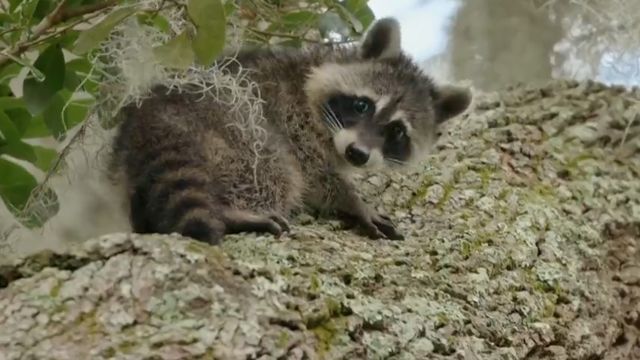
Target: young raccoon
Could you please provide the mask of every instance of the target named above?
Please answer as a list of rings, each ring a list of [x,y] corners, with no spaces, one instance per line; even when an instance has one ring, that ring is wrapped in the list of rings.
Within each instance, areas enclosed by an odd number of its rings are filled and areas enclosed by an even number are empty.
[[[260,50],[239,53],[237,60],[243,67],[251,69],[249,77],[259,86],[265,123],[259,125],[267,131],[257,163],[254,148],[257,139],[237,125],[239,109],[228,102],[203,100],[200,95],[173,91],[159,87],[140,106],[130,105],[122,110],[123,119],[114,146],[117,161],[123,166],[130,197],[130,217],[134,231],[140,233],[177,233],[216,245],[225,234],[244,232],[267,232],[279,235],[289,228],[287,219],[291,212],[305,206],[355,223],[371,238],[404,239],[388,216],[377,213],[358,196],[347,176],[353,170],[399,165],[421,159],[437,138],[439,124],[467,109],[471,99],[469,91],[453,87],[438,87],[401,51],[399,23],[391,18],[384,18],[373,24],[357,47],[319,47],[297,51],[276,51]]]

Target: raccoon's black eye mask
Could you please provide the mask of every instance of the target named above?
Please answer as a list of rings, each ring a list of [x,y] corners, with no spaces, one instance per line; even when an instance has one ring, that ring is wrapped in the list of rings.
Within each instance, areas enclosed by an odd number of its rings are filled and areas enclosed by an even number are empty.
[[[349,127],[354,125],[364,119],[368,119],[372,118],[376,110],[376,105],[370,98],[339,94],[330,97],[327,103],[329,107],[337,117],[343,127]]]
[[[384,141],[382,150],[384,157],[396,160],[403,161],[407,160],[411,154],[411,140],[408,135],[406,125],[400,120],[395,120],[386,124],[382,130],[382,136],[384,136]]]

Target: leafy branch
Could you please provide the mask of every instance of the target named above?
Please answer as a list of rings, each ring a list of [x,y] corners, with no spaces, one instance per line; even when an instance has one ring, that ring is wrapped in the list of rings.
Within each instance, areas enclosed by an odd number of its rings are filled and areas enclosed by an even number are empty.
[[[43,41],[60,36],[78,24],[88,20],[93,17],[87,18],[83,18],[73,23],[73,26],[68,26],[60,28],[52,34],[43,39],[39,39],[53,28],[71,19],[84,16],[90,14],[96,14],[117,4],[118,0],[107,0],[103,2],[69,9],[67,8],[68,0],[62,0],[51,13],[47,16],[37,25],[31,31],[32,35],[29,39],[20,42],[11,48],[0,53],[0,70],[9,62]]]

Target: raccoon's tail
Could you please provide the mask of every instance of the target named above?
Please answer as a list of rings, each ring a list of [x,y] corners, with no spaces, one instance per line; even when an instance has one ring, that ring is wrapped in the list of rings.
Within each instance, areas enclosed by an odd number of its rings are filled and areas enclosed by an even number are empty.
[[[170,144],[152,145],[144,152],[137,162],[138,167],[137,174],[134,178],[133,189],[130,199],[130,217],[135,233],[176,233],[212,244],[218,244],[225,232],[225,224],[219,219],[220,213],[216,208],[216,200],[212,191],[211,181],[203,165],[207,160],[190,150],[189,144],[183,144],[179,141],[174,141]]]

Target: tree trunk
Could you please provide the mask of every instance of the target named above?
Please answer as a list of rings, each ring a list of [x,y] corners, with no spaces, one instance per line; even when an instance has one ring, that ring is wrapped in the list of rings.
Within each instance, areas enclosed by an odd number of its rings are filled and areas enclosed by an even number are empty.
[[[449,49],[452,62],[451,66],[453,77],[460,80],[467,79],[473,81],[474,85],[483,90],[495,90],[518,82],[530,84],[545,82],[552,78],[552,67],[551,60],[554,45],[564,36],[560,24],[551,21],[547,11],[537,9],[531,1],[513,0],[466,0],[461,9],[455,16],[452,28]]]

